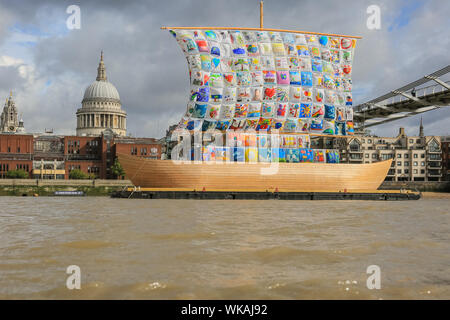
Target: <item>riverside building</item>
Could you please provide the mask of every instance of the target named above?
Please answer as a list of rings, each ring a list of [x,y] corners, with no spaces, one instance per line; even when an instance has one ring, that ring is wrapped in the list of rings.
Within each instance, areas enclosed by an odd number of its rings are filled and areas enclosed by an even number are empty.
[[[421,119],[419,131],[419,135],[415,136],[406,136],[404,128],[400,128],[397,137],[358,136],[351,139],[348,139],[346,143],[339,146],[341,157],[341,162],[352,163],[371,163],[389,159],[393,159],[391,167],[386,177],[385,181],[442,181],[443,177],[441,136],[425,136]]]

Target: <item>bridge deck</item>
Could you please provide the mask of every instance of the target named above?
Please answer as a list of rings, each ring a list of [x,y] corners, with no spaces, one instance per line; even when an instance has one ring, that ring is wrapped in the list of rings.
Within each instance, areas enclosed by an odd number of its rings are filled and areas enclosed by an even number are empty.
[[[439,78],[450,74],[450,64],[442,69],[435,72],[398,89],[372,100],[354,107],[354,120],[357,127],[368,127],[373,126],[407,117],[439,108],[450,105],[450,81],[444,81]],[[425,87],[419,87],[432,81],[435,84]]]

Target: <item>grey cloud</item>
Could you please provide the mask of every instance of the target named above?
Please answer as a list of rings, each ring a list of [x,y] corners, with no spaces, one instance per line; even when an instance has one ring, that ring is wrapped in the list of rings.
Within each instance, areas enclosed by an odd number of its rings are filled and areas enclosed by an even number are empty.
[[[25,80],[21,77],[18,68],[20,67],[16,66],[0,66],[0,88],[4,88],[6,91],[11,90],[21,90],[24,88],[24,84]]]

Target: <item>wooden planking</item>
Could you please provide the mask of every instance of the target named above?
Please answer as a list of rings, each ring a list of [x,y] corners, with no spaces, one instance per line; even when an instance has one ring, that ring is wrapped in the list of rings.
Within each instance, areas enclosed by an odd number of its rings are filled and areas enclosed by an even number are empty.
[[[363,38],[359,36],[344,35],[325,33],[314,32],[294,30],[282,29],[265,28],[243,27],[166,27],[164,26],[160,28],[164,30],[169,30],[173,29],[174,30],[178,29],[193,30],[233,30],[264,31],[277,32],[300,33],[305,34],[320,35],[340,37],[359,39]]]
[[[123,154],[118,154],[120,162],[124,168],[129,179],[137,186],[148,188],[181,188],[195,190],[209,189],[214,190],[231,190],[235,191],[246,190],[264,191],[278,189],[278,191],[305,191],[309,192],[328,191],[333,192],[359,190],[375,191],[383,181],[390,167],[392,159],[370,164],[339,164],[317,163],[278,163],[278,173],[270,175],[264,175],[260,173],[263,168],[269,168],[270,164],[264,163],[245,163],[233,162],[225,163],[205,162],[201,163],[164,160],[151,160]]]

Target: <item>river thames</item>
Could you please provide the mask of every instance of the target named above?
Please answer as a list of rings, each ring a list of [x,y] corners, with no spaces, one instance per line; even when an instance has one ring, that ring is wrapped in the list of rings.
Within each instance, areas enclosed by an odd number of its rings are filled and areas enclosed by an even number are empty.
[[[431,194],[418,201],[389,202],[379,201],[281,201],[133,200],[102,197],[0,197],[0,299],[278,299],[450,299],[450,194]],[[81,270],[81,290],[66,289],[66,267],[77,264]],[[369,275],[365,271],[369,265],[378,265],[381,271],[381,289],[369,290],[365,284]]]

